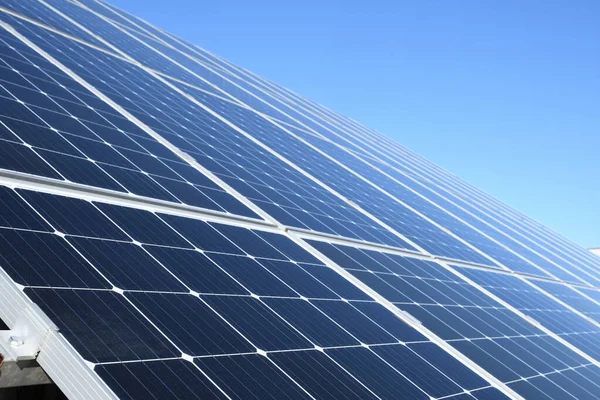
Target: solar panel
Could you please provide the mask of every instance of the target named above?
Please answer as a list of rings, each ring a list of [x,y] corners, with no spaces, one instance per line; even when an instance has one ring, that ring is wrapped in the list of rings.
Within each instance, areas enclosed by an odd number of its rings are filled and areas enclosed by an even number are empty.
[[[550,397],[556,389],[571,392],[570,385],[581,385],[580,390],[588,390],[592,383],[577,373],[567,378],[561,375],[561,370],[575,371],[598,370],[593,361],[583,358],[568,347],[555,342],[551,335],[538,329],[509,307],[500,303],[453,272],[452,268],[429,261],[326,243],[311,243],[321,252],[368,286],[404,311],[408,312],[435,333],[470,358],[483,365],[500,380],[508,384],[524,397],[528,396],[525,388],[532,386]],[[594,349],[583,338],[572,339],[576,331],[587,337],[592,326],[573,312],[558,305],[550,306],[555,301],[531,287],[527,294],[523,293],[529,285],[510,275],[458,267],[459,271],[530,317],[535,319],[554,333],[567,336],[567,342],[576,343],[588,352]],[[538,385],[538,377],[554,382],[546,388]],[[500,295],[495,290],[518,293],[518,296]],[[513,299],[522,299],[527,305],[514,304]]]
[[[289,239],[279,234],[171,215],[158,214],[143,210],[25,190],[4,188],[1,193],[8,205],[2,219],[1,237],[13,251],[2,253],[2,264],[20,269],[4,268],[10,277],[60,326],[61,333],[119,396],[146,397],[140,386],[131,393],[127,388],[131,374],[147,374],[158,368],[187,377],[183,388],[170,387],[168,381],[153,384],[182,396],[197,385],[218,398],[220,390],[244,398],[250,395],[261,398],[304,397],[347,396],[346,391],[356,397],[387,397],[400,392],[407,398],[427,398],[429,394],[444,396],[490,387],[487,382],[411,327]],[[228,377],[237,369],[242,369],[247,381],[234,382]],[[277,383],[264,392],[259,391],[255,379]],[[377,379],[370,379],[361,365],[370,365],[377,373]],[[439,357],[448,360],[438,367],[434,364]],[[414,368],[426,370],[426,375],[415,374]],[[210,377],[223,385],[210,386]],[[73,210],[66,220],[65,208]],[[188,357],[198,368],[186,364]],[[15,212],[28,218],[15,218]]]
[[[4,156],[2,163],[4,169],[141,196],[257,218],[256,214],[226,192],[208,177],[190,166],[174,153],[155,140],[136,125],[126,119],[90,93],[81,93],[86,89],[80,86],[77,92],[60,86],[62,81],[69,79],[46,60],[22,54],[13,46],[24,46],[11,39],[4,30],[2,34],[3,53],[1,75],[3,92],[1,97],[3,118],[1,124]],[[85,99],[93,99],[90,103],[99,109],[92,108]]]
[[[95,0],[8,0],[0,6],[0,318],[13,329],[33,314],[43,334],[36,360],[69,398],[378,399],[595,399],[600,397],[600,259],[372,130],[109,5]]]

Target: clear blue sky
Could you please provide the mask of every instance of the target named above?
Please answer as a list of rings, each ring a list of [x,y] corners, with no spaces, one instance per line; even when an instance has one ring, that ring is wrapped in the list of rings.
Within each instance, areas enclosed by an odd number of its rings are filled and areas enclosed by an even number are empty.
[[[524,0],[401,1],[255,0],[203,1],[195,0],[112,0],[112,3],[202,47],[380,131],[585,247],[600,246],[600,6],[600,1]]]

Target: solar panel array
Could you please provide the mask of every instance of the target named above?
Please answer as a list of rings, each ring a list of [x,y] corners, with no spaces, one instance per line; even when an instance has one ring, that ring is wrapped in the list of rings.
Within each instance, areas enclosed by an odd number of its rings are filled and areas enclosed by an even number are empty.
[[[43,344],[38,360],[65,393],[73,398],[384,399],[598,399],[600,395],[600,259],[404,148],[384,136],[186,42],[108,4],[94,0],[3,0],[0,5],[0,285],[9,281],[11,305],[35,302],[60,330]],[[14,315],[0,315],[10,325]]]

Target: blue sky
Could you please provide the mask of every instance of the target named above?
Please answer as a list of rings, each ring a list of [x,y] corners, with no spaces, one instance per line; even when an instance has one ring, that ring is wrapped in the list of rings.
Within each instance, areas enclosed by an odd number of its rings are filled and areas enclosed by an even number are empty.
[[[283,1],[113,0],[112,3],[208,50],[378,130],[567,237],[586,247],[600,246],[600,43],[600,1],[567,1],[508,0],[416,1]]]

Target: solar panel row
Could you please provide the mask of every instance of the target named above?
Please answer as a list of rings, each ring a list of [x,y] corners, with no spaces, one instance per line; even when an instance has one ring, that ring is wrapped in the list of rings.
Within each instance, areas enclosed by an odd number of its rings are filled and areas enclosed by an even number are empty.
[[[501,259],[506,258],[505,264],[511,264],[513,269],[522,270],[525,272],[531,272],[531,270],[540,271],[529,264],[525,262],[520,258],[516,257],[505,249],[499,247],[494,243],[490,243],[487,239],[471,229],[471,234],[475,233],[480,239],[478,243],[479,247],[485,249],[487,254],[495,255],[497,259]],[[118,29],[99,18],[92,18],[92,16],[87,16],[86,21],[87,25],[100,24],[104,27],[108,26],[111,30],[113,36],[118,35]],[[64,8],[72,13],[74,9],[77,9],[77,12],[81,12],[81,9],[71,4],[63,4],[60,2],[58,2],[62,4],[54,4]],[[457,224],[455,222],[456,229],[462,229],[462,237],[469,237],[468,233],[465,234],[464,229],[469,230],[469,227],[461,223]],[[427,210],[427,207],[424,207],[422,202],[416,204],[416,208],[420,210]],[[489,260],[482,261],[481,256],[476,256],[474,260],[479,260],[479,262],[489,262]],[[432,233],[428,232],[427,238],[425,241],[428,245],[431,240],[428,240]],[[448,214],[441,213],[437,214],[447,219]],[[564,276],[565,274],[563,270],[559,268],[553,268],[560,272]],[[467,259],[472,257],[459,256],[458,258]],[[481,237],[486,242],[488,243],[481,243]],[[226,112],[225,115],[231,115],[231,112]],[[523,265],[524,267],[519,268],[518,265]],[[199,66],[199,63],[195,63],[194,65]],[[476,239],[472,239],[473,242],[477,241]],[[413,222],[411,217],[409,221]],[[440,231],[435,234],[439,235]],[[285,144],[289,144],[287,140]],[[377,176],[371,174],[372,177]],[[445,224],[447,226],[453,224]],[[571,274],[566,276],[571,277]],[[545,268],[548,268],[547,264]],[[87,21],[91,20],[92,22]],[[438,200],[438,204],[440,203]]]
[[[444,397],[478,389],[490,394],[489,384],[289,239],[278,234],[168,215],[157,215],[147,211],[24,190],[3,188],[0,192],[4,206],[1,216],[2,264],[15,282],[23,286],[26,294],[44,309],[83,358],[90,362],[118,396],[144,398],[150,393],[158,399],[162,391],[177,390],[171,394],[179,396],[207,394],[218,398],[230,392],[241,398],[342,397],[389,397],[415,398]],[[185,383],[181,387],[169,385],[168,374],[174,374]],[[152,373],[158,374],[149,393],[147,385]],[[241,381],[233,380],[237,370],[241,372]],[[142,381],[132,385],[132,374]],[[191,358],[198,369],[184,359]]]
[[[0,69],[0,100],[2,104],[1,137],[3,144],[2,168],[85,185],[143,196],[256,218],[257,215],[201,173],[190,166],[179,157],[89,92],[73,83],[68,88],[61,84],[69,79],[46,60],[31,54],[19,53],[16,47],[23,48],[23,44],[16,41],[4,30],[1,36],[3,53]]]
[[[444,171],[430,164],[424,169],[419,166],[425,161],[400,148],[401,154],[407,158],[398,158],[398,154],[390,153],[386,146],[389,145],[398,149],[398,145],[384,137],[379,136],[377,141],[368,141],[352,134],[356,131],[348,130],[348,126],[357,127],[352,121],[343,121],[336,129],[327,124],[332,121],[320,119],[318,132],[337,144],[347,148],[351,145],[351,152],[356,153],[357,149],[361,157],[377,161],[377,167],[396,178],[399,172],[411,180],[403,180],[403,184],[411,184],[413,180],[426,189],[427,197],[434,200],[438,205],[442,205],[456,215],[456,209],[451,204],[448,208],[444,202],[451,201],[478,219],[478,220],[460,215],[462,219],[473,225],[478,223],[481,231],[488,235],[494,235],[494,239],[508,246],[517,247],[520,254],[525,254],[530,259],[543,266],[546,270],[569,279],[573,279],[573,275],[569,269],[586,268],[564,258],[557,259],[556,255],[541,247],[531,239],[513,230],[510,235],[519,235],[518,240],[530,248],[525,248],[504,232],[506,225],[499,225],[497,220],[491,219],[489,215],[474,207],[470,198],[462,199],[451,192],[447,182],[440,181],[440,175],[447,175]],[[219,59],[217,66],[222,67],[227,65],[228,73],[232,70],[252,79],[262,85],[262,94],[269,93],[264,91],[265,81]],[[198,49],[193,49],[196,56],[201,56],[203,60],[214,60],[216,58]],[[292,104],[297,107],[306,106],[306,101],[291,94],[295,100]],[[441,190],[446,200],[440,199],[439,195],[431,194],[432,189]],[[370,153],[364,151],[358,146],[364,146],[375,152],[377,157]],[[560,266],[566,262],[570,265],[566,272],[572,276],[564,275],[565,269]],[[290,96],[290,93],[281,88],[274,87],[276,91],[283,92]],[[579,254],[589,258],[589,254],[577,249]],[[388,142],[385,146],[378,145],[382,139]],[[278,96],[277,100],[290,101],[284,97]],[[327,114],[331,117],[339,119],[335,114]],[[345,126],[347,130],[341,131],[340,126]],[[431,170],[437,171],[435,175],[431,175]],[[155,33],[164,38],[165,34]],[[267,83],[271,89],[274,85]],[[580,271],[587,274],[591,271]],[[502,235],[496,234],[498,229]],[[554,265],[547,264],[550,260]],[[540,254],[545,259],[540,259]],[[494,230],[488,228],[493,226]],[[531,253],[532,249],[536,254]],[[193,50],[188,47],[188,51]],[[272,91],[270,97],[273,98]],[[482,221],[486,225],[481,225]],[[597,261],[592,260],[597,265]]]
[[[596,327],[519,279],[510,275],[461,267],[456,267],[465,275],[538,322],[591,356],[586,358],[566,346],[560,344],[551,336],[532,325],[511,310],[457,276],[452,270],[434,262],[333,244],[311,242],[322,253],[401,309],[408,312],[439,336],[511,387],[524,398],[552,398],[559,389],[571,394],[573,386],[591,396],[599,390],[594,385],[600,370],[595,362]],[[530,391],[542,392],[533,397]]]
[[[319,185],[255,143],[238,131],[219,120],[140,69],[128,63],[90,48],[86,48],[29,23],[26,28],[46,39],[41,45],[54,56],[170,142],[189,154],[206,168],[218,176],[282,223],[328,233],[337,234],[408,248],[412,247],[359,212]],[[206,103],[214,109],[226,108],[229,103],[214,97],[205,97]],[[144,88],[143,93],[136,93],[140,88]],[[14,19],[15,24],[22,22]]]
[[[347,147],[351,143],[353,152],[357,150],[361,156],[379,161],[378,168],[404,173],[407,177],[419,179],[418,184],[426,186],[434,183],[435,190],[443,190],[444,195],[488,225],[481,230],[489,235],[495,233],[486,227],[493,227],[506,235],[502,230],[507,228],[511,229],[511,235],[519,235],[518,239],[548,260],[553,262],[554,266],[543,265],[545,269],[552,270],[557,266],[564,270],[560,265],[568,262],[568,269],[574,269],[586,274],[594,270],[580,271],[588,266],[582,263],[582,258],[598,267],[598,261],[590,257],[588,253],[579,248],[572,248],[578,257],[576,262],[564,258],[564,254],[558,255],[552,251],[562,252],[566,249],[541,247],[540,242],[533,241],[533,231],[526,231],[524,236],[506,223],[519,223],[523,216],[506,221],[491,218],[486,212],[495,212],[489,209],[483,211],[477,207],[489,207],[494,204],[502,206],[492,199],[469,187],[427,161],[414,155],[387,138],[364,128],[352,121],[331,112],[259,77],[232,65],[198,48],[189,45],[165,34],[140,20],[136,20],[136,28],[140,28],[171,45],[184,50],[217,68],[230,74],[236,73],[245,78],[251,80],[252,84],[238,78],[238,84],[247,88],[259,86],[261,97],[268,93],[270,101],[274,98],[295,106],[290,110],[295,113],[299,108],[318,117],[318,133]],[[484,204],[472,205],[472,198],[460,198],[461,193],[452,192],[453,186],[457,185],[468,193],[484,199]],[[108,5],[96,9],[111,18],[120,17],[116,12],[107,13]],[[377,140],[367,140],[356,135],[356,129]],[[363,145],[376,153],[366,152],[359,147]],[[394,148],[398,153],[389,152],[389,148]],[[228,75],[229,79],[236,79],[236,75]],[[521,246],[511,240],[511,246]],[[539,258],[535,262],[547,263]],[[398,158],[399,153],[406,158]],[[527,255],[535,259],[537,255]],[[522,248],[518,251],[528,251]],[[436,174],[430,172],[435,170]],[[393,163],[390,167],[389,162]]]
[[[551,263],[504,235],[495,236],[496,243],[492,243],[487,239],[491,236],[481,234],[482,230],[475,231],[468,226],[457,222],[447,214],[438,212],[434,220],[446,228],[456,229],[460,237],[475,245],[486,253],[507,264],[511,265],[511,269],[523,272],[544,275],[548,272],[540,272],[541,268],[532,266],[530,262],[524,262],[523,257],[518,257],[497,244],[518,248],[520,254],[526,256],[560,279],[580,281],[578,277],[574,278],[572,273],[565,272],[563,268]],[[214,73],[207,72],[202,63],[196,62],[189,65],[189,59],[197,61],[184,51],[171,39],[168,43],[168,47],[154,41],[152,47],[156,49],[162,54],[168,54],[170,59],[180,62],[187,61],[184,65],[189,66],[191,71],[195,71],[209,81],[217,81],[224,85],[222,79],[230,80],[235,78],[230,75],[223,77],[215,78]],[[256,100],[264,103],[264,92],[251,91],[245,90],[245,95],[240,93],[240,88],[245,89],[251,88],[238,78],[239,82],[231,82],[237,86],[227,91],[234,94],[244,102],[261,111],[269,114],[268,110],[256,107]],[[427,190],[427,198],[434,201],[437,206],[443,206],[446,210],[456,215],[462,211]],[[362,172],[362,176],[368,176],[372,182],[376,178],[383,179],[379,174],[375,174],[371,171]],[[392,175],[387,175],[404,185],[406,178],[396,172]],[[480,222],[463,213],[461,219],[471,225]],[[429,209],[422,201],[415,205],[415,209],[423,212]],[[307,118],[296,115],[294,121],[285,121],[300,124]],[[323,132],[329,132],[322,129],[324,125],[319,125],[321,129],[311,131],[319,135]],[[396,197],[406,201],[407,197],[405,191]],[[393,185],[383,183],[378,185],[387,189]],[[96,11],[104,10],[106,15],[106,7],[96,7]],[[347,157],[343,159],[337,158],[348,166]],[[273,103],[266,102],[270,105],[271,115],[274,108]],[[248,100],[248,94],[254,94],[253,100]],[[173,53],[173,49],[179,50],[181,54]],[[351,166],[356,172],[357,168],[355,164]],[[326,148],[322,144],[318,147],[322,149]],[[332,154],[330,147],[326,153]],[[293,113],[295,109],[291,108],[288,111]],[[118,14],[108,12],[109,16]],[[139,29],[139,24],[134,26]],[[160,37],[166,36],[159,33]],[[308,125],[304,127],[311,129]],[[326,182],[325,178],[320,179]],[[186,57],[182,58],[183,53]],[[262,97],[257,94],[262,94]]]
[[[413,213],[412,211],[399,209],[397,203],[390,203],[386,197],[379,194],[369,186],[365,186],[361,180],[339,179],[344,175],[344,171],[321,155],[313,152],[313,160],[306,161],[307,150],[302,146],[295,152],[290,152],[291,145],[303,146],[295,141],[286,140],[285,134],[261,129],[260,117],[248,112],[243,113],[244,109],[240,108],[232,108],[227,102],[222,102],[222,114],[230,118],[239,113],[238,124],[247,132],[252,132],[265,142],[269,142],[270,146],[286,156],[289,160],[299,163],[323,181],[336,185],[335,188],[342,192],[363,206],[369,207],[373,198],[379,197],[389,210],[382,210],[380,206],[373,214],[387,222],[399,227],[410,237],[413,230],[406,227],[410,224],[423,226],[416,239],[420,239],[420,244],[425,244],[429,247],[435,246],[438,254],[450,254],[455,258],[465,259],[485,263],[487,260],[445,233]],[[293,225],[299,220],[295,218],[287,218],[279,212],[275,211],[281,222]],[[340,228],[332,232],[329,227],[319,223],[317,230],[340,234]],[[392,218],[390,212],[396,216],[402,213],[406,216],[404,222]],[[331,171],[337,171],[330,178],[321,174],[324,169]],[[341,235],[346,236],[352,236],[355,232],[342,230]],[[280,146],[274,147],[275,140],[284,137]],[[359,189],[349,193],[347,188],[358,185]],[[317,222],[313,219],[308,227],[314,227]],[[447,246],[440,248],[439,243],[445,244],[449,242]],[[159,129],[153,124],[148,122],[154,129]],[[364,234],[358,234],[359,238],[364,238]],[[307,218],[301,214],[301,221]],[[241,192],[249,197],[254,198],[247,193]],[[205,160],[197,160],[205,164]],[[395,237],[394,242],[400,242]],[[390,216],[383,216],[383,212]],[[243,122],[249,120],[253,123]],[[151,117],[156,118],[152,113]],[[272,215],[273,210],[269,209]],[[277,204],[278,209],[281,204]],[[447,250],[449,245],[451,250]]]
[[[0,266],[12,282],[11,300],[20,305],[26,297],[40,306],[61,330],[40,353],[39,361],[70,396],[92,398],[365,398],[483,400],[507,398],[594,399],[600,396],[599,302],[600,262],[572,244],[372,130],[278,86],[106,4],[93,0],[4,1],[0,5],[0,218]],[[87,364],[96,375],[86,375],[79,370]]]

